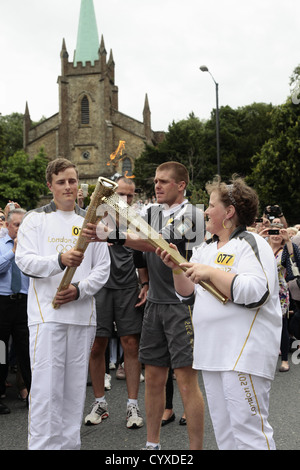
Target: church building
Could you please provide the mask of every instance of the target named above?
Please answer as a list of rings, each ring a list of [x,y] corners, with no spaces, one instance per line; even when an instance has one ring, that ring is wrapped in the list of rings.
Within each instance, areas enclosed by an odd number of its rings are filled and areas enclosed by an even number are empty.
[[[151,116],[147,94],[144,103],[141,102],[142,122],[130,117],[118,110],[118,88],[115,82],[115,65],[112,52],[108,55],[106,50],[103,36],[99,39],[93,0],[81,0],[80,14],[76,48],[72,62],[71,62],[64,38],[60,55],[61,65],[61,74],[58,78],[59,98],[59,112],[35,126],[32,126],[28,103],[26,105],[24,120],[24,149],[32,158],[43,146],[47,157],[51,160],[61,156],[69,159],[78,166],[81,182],[95,184],[99,176],[111,177],[116,173],[130,177],[134,175],[134,161],[139,158],[144,149],[145,143],[155,145],[164,139],[164,132],[156,132],[151,129]],[[122,149],[115,157],[115,152],[120,145]]]

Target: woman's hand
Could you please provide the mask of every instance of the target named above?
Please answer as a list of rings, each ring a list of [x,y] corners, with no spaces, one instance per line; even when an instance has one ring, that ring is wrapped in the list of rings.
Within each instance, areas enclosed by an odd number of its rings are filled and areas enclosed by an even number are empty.
[[[280,230],[280,234],[282,237],[284,242],[287,243],[290,241],[290,240],[287,229],[283,229],[285,228],[281,229]]]
[[[268,232],[270,228],[268,228],[270,227],[266,228],[259,232],[258,234],[264,238],[268,237],[269,236]]]
[[[201,281],[203,281],[207,282],[211,280],[211,275],[214,271],[214,268],[211,267],[207,265],[196,263],[183,263],[179,266],[187,268],[186,272],[185,273],[186,277],[190,279],[193,283],[197,284]]]
[[[178,268],[178,265],[172,261],[171,256],[168,252],[159,248],[157,248],[155,252],[159,256],[166,266],[167,266],[173,270],[174,269]],[[170,242],[170,247],[178,251],[177,246],[171,243]]]

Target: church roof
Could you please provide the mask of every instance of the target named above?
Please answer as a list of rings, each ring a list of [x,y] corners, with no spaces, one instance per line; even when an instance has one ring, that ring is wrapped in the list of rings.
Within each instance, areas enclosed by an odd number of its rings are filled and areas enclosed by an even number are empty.
[[[94,8],[93,0],[81,0],[80,14],[77,38],[77,44],[74,56],[74,65],[76,66],[78,62],[82,62],[85,67],[86,61],[91,61],[92,65],[94,65],[94,61],[99,59],[98,53],[99,47],[99,38],[97,25],[95,13]]]

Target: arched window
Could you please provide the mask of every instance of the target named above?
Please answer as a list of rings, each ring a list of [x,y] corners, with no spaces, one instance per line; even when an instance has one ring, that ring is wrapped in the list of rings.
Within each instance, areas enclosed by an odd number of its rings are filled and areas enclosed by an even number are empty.
[[[81,124],[89,124],[90,121],[89,116],[89,101],[86,95],[82,98],[81,105]]]
[[[127,157],[125,157],[122,163],[122,174],[128,177],[132,176],[132,165],[131,160]]]

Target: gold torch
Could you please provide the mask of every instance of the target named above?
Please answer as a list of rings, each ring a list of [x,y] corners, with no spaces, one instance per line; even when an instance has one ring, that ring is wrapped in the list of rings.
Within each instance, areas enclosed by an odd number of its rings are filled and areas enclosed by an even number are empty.
[[[97,220],[97,207],[101,204],[107,200],[105,199],[113,194],[117,187],[117,183],[103,177],[99,177],[88,208],[83,224],[82,229],[86,227],[87,224],[90,223],[95,224]],[[67,289],[73,277],[77,267],[67,267],[63,277],[57,290],[57,292]],[[82,230],[81,231],[74,249],[83,253],[84,253],[88,245],[87,239],[82,235]],[[59,305],[55,303],[55,299],[53,299],[52,305],[54,309],[58,309]]]
[[[176,250],[170,247],[169,243],[165,240],[143,219],[142,219],[132,207],[128,206],[126,202],[116,194],[114,193],[107,197],[103,197],[102,201],[107,204],[107,210],[111,209],[114,214],[118,214],[123,221],[129,223],[142,238],[146,239],[150,244],[156,248],[160,248],[168,252],[171,256],[172,261],[178,265],[186,262],[186,259]],[[223,304],[227,304],[228,298],[216,288],[212,283],[208,282],[200,281],[199,284]],[[180,268],[185,272],[188,268]]]

